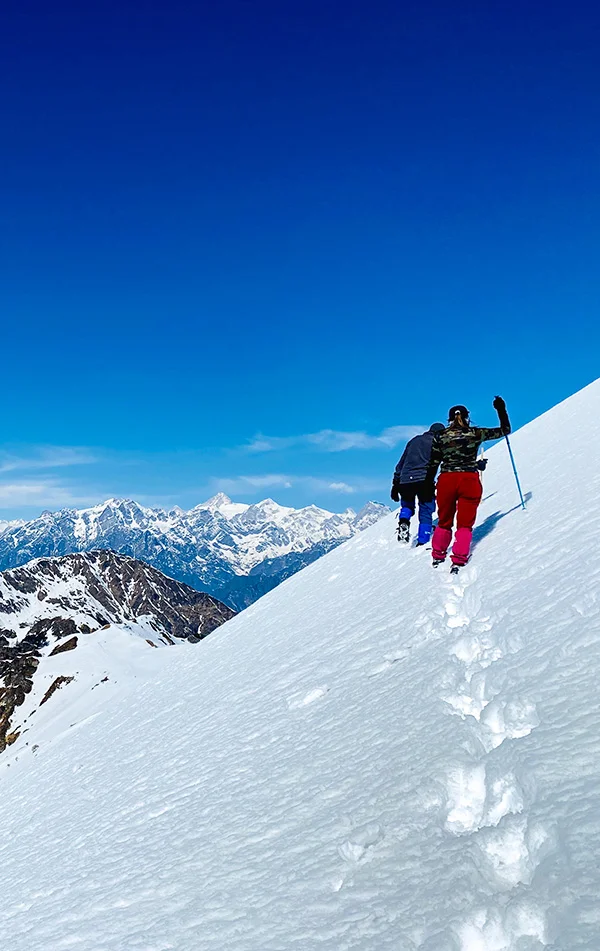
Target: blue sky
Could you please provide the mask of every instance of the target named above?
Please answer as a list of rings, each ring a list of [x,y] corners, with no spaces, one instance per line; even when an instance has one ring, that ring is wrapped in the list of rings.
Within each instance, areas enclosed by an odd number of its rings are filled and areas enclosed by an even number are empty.
[[[600,124],[600,11],[588,3],[513,4],[354,2],[255,0],[73,3],[9,2],[0,39],[2,128],[0,300],[3,332],[0,514],[5,517],[125,495],[152,504],[191,506],[219,489],[248,502],[269,495],[284,503],[359,507],[368,497],[387,501],[391,474],[406,434],[443,417],[450,404],[464,401],[480,424],[494,424],[493,394],[504,394],[515,426],[524,423],[597,377],[600,271],[598,267]]]

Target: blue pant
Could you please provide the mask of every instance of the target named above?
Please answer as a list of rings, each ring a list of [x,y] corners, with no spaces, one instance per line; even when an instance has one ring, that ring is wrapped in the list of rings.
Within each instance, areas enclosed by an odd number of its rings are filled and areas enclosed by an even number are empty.
[[[415,512],[416,502],[418,498],[419,506],[418,515],[419,519],[418,542],[423,545],[430,540],[432,533],[432,521],[435,508],[435,490],[432,483],[415,482],[415,483],[400,484],[401,508],[399,515],[399,521],[408,523]]]

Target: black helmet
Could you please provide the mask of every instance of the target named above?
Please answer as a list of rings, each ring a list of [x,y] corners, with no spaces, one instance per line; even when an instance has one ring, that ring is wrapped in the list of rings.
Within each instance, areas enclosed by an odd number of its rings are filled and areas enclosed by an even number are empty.
[[[467,408],[463,405],[459,404],[451,407],[449,411],[448,416],[449,421],[453,421],[456,415],[456,414],[460,414],[465,421],[469,418],[469,412]]]
[[[429,429],[430,434],[431,433],[435,433],[443,431],[446,428],[444,424],[437,422],[431,425]]]

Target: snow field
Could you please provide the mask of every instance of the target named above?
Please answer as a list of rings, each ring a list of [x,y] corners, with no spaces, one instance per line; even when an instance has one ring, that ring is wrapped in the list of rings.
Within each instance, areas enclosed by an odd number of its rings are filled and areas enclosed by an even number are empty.
[[[472,563],[455,578],[445,566],[432,570],[429,551],[398,546],[390,516],[296,575],[200,643],[146,652],[142,675],[123,673],[122,688],[103,700],[99,690],[51,723],[52,699],[38,712],[46,733],[36,752],[16,744],[1,761],[5,808],[0,858],[8,886],[0,912],[4,951],[83,949],[87,951],[314,951],[580,951],[600,948],[600,735],[599,726],[600,612],[599,582],[600,386],[597,382],[514,435],[513,442],[524,490],[532,493],[526,513],[521,511],[504,445],[491,449]]]
[[[151,645],[164,650],[166,643],[153,627],[151,618],[141,617],[136,621],[113,624],[87,635],[78,634],[77,649],[50,656],[55,643],[42,650],[38,669],[33,679],[33,685],[23,704],[15,709],[11,722],[11,729],[20,735],[6,756],[0,756],[0,772],[27,751],[53,743],[74,729],[73,721],[79,722],[98,707],[103,707],[114,695],[129,689],[140,679],[152,678],[161,664],[152,655]],[[69,683],[61,687],[43,706],[39,704],[58,677],[69,678]]]

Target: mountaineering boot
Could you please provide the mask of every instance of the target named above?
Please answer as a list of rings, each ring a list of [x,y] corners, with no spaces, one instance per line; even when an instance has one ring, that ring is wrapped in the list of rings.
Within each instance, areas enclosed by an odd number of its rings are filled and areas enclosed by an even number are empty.
[[[399,542],[404,543],[408,543],[410,539],[410,534],[409,523],[403,520],[398,522],[397,535]]]
[[[435,557],[432,561],[432,567],[436,568],[440,565],[443,564],[445,559],[435,559]]]
[[[466,566],[466,565],[470,559],[470,555],[469,558],[463,563],[458,563],[454,562],[452,565],[450,573],[453,574],[458,574],[460,569]]]

